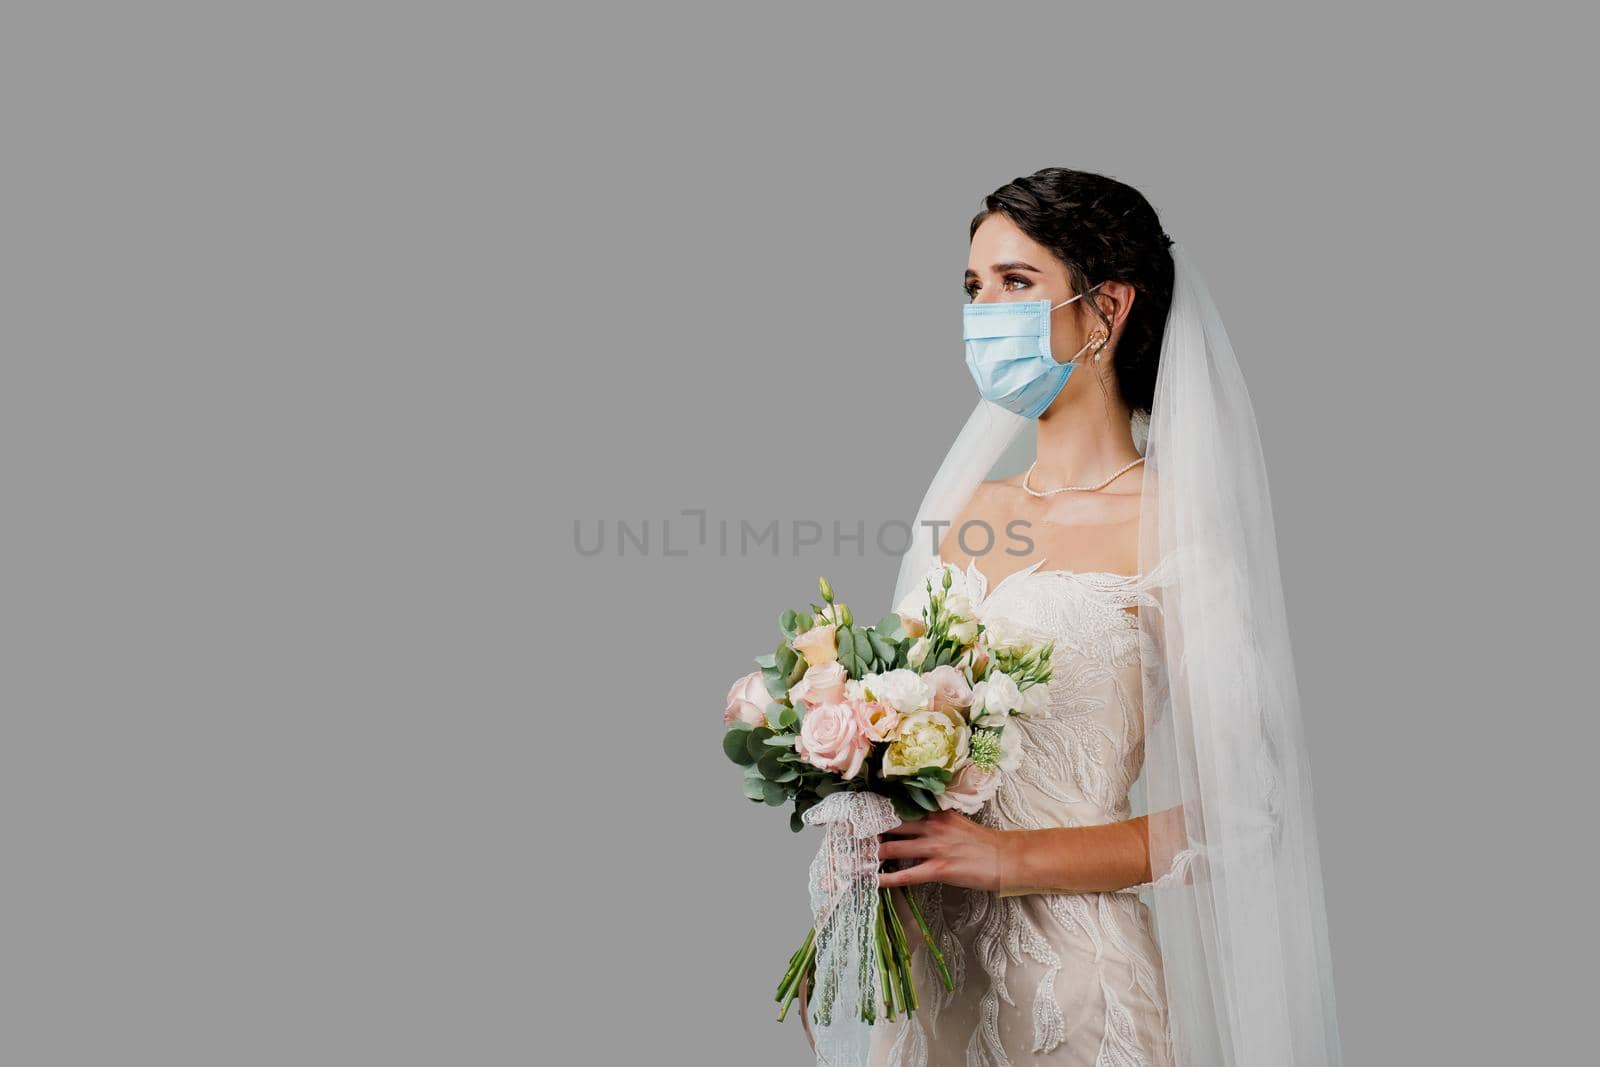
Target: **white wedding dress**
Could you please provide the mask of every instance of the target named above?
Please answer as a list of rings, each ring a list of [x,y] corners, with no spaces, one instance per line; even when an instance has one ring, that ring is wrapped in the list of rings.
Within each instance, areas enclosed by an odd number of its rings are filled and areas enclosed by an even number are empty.
[[[915,1014],[873,1026],[870,1063],[877,1067],[996,1067],[1043,1064],[1077,1067],[1173,1067],[1161,963],[1149,908],[1135,887],[1113,892],[1001,895],[930,882],[912,889],[938,939],[957,988],[946,992],[919,937],[913,941],[913,971],[922,1005]],[[975,818],[988,826],[1011,829],[1101,824],[1130,818],[1130,790],[1141,772],[1144,750],[1138,620],[1133,610],[1152,602],[1149,576],[1041,569],[1042,560],[1005,578],[984,595],[984,577],[972,566],[965,572],[982,596],[978,615],[997,613],[1031,630],[1033,641],[1055,640],[1048,713],[1009,721],[1024,736],[1022,763]],[[905,911],[902,922],[915,935],[914,919]]]

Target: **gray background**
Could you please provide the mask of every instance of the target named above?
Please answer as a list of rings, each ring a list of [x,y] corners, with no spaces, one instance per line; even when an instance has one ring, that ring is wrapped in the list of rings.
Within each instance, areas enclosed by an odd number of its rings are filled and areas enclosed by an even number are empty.
[[[685,507],[733,520],[906,520],[972,396],[957,337],[966,222],[991,188],[1050,163],[1106,172],[1142,188],[1205,271],[1246,369],[1268,458],[1314,768],[1343,1035],[1350,1064],[1561,1062],[1592,1014],[1592,800],[1577,796],[1595,735],[1585,669],[1593,485],[1578,438],[1594,389],[1592,79],[1580,29],[1547,4],[1491,19],[1443,5],[1088,10],[1064,5],[746,9],[600,7],[538,18],[508,5],[9,6],[3,30],[4,185],[4,871],[0,1056],[7,1064],[806,1063],[799,1027],[772,1023],[771,987],[806,923],[803,871],[815,841],[745,800],[718,747],[723,690],[773,638],[772,617],[825,574],[866,615],[886,608],[895,562],[870,546],[725,556],[695,545]],[[579,555],[572,529],[601,520],[652,524],[650,553]]]

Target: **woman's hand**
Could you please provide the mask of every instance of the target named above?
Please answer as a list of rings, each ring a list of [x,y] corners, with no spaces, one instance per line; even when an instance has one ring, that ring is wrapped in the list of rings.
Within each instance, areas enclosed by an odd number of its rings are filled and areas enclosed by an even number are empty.
[[[1002,854],[1007,845],[1007,831],[987,827],[954,810],[941,810],[914,821],[907,821],[880,837],[879,854],[882,860],[899,859],[919,861],[902,870],[886,871],[879,876],[882,886],[901,886],[935,881],[978,890],[997,892],[1001,889]]]

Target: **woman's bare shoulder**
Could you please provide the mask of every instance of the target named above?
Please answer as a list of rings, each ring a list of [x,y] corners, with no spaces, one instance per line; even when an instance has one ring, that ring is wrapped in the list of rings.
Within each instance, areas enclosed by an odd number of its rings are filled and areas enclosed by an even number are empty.
[[[1021,474],[1007,478],[983,481],[976,487],[950,527],[943,535],[940,547],[940,558],[953,562],[966,553],[960,550],[958,539],[959,532],[970,523],[985,523],[997,530],[1003,527],[1011,506],[1009,499],[1020,488]]]

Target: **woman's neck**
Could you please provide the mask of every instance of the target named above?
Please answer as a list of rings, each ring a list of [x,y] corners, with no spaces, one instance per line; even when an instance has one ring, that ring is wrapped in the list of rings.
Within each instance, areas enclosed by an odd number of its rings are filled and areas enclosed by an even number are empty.
[[[1131,411],[1118,399],[1105,397],[1095,382],[1090,390],[1081,390],[1065,404],[1055,405],[1038,420],[1037,439],[1037,464],[1032,482],[1034,488],[1047,489],[1070,485],[1093,485],[1139,457],[1131,429]]]

